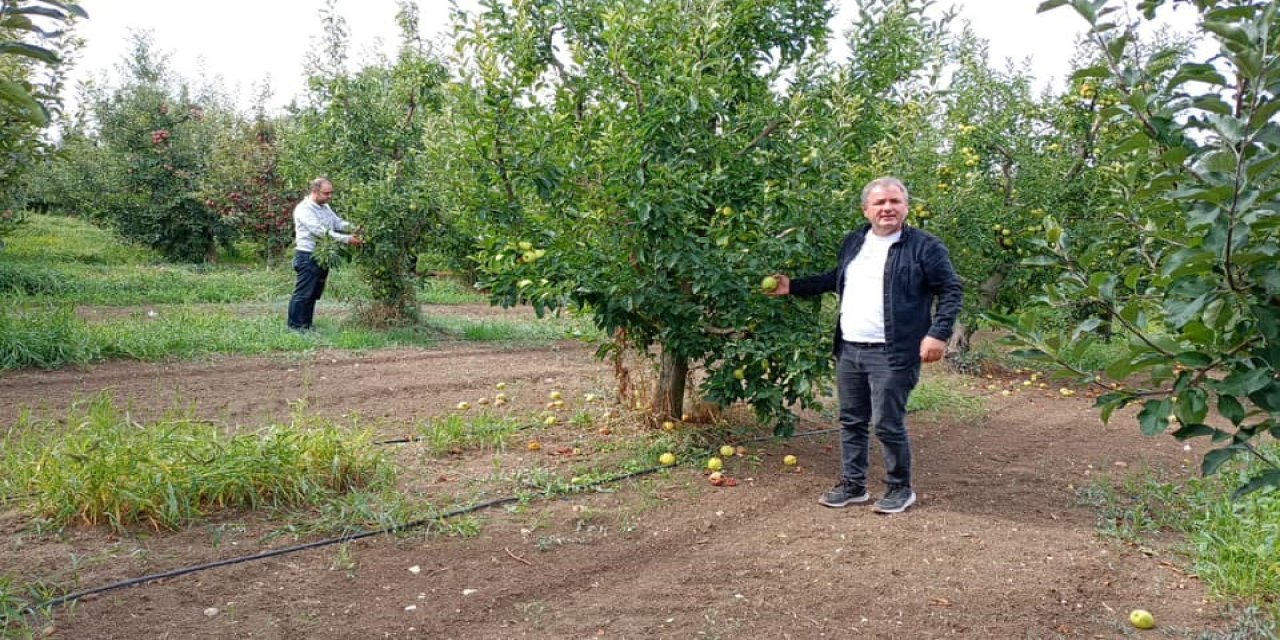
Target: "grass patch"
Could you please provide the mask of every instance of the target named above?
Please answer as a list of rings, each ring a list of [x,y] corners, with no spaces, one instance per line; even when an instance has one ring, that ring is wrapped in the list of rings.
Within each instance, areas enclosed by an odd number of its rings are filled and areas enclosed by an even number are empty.
[[[35,214],[26,214],[26,224],[21,226],[7,239],[4,254],[6,260],[90,264],[103,265],[137,265],[155,263],[161,260],[158,254],[144,247],[133,245],[108,230],[95,226],[81,218]]]
[[[0,369],[12,369],[34,367],[50,369],[67,365],[91,362],[99,357],[99,349],[87,331],[83,322],[76,317],[69,307],[36,311],[28,310],[0,311]]]
[[[438,340],[438,334],[423,327],[402,329],[386,332],[355,327],[325,319],[318,320],[315,332],[301,335],[288,330],[280,314],[241,316],[230,312],[175,308],[150,314],[139,311],[131,316],[87,324],[66,307],[56,308],[31,308],[0,312],[0,369],[35,367],[50,369],[122,358],[150,361],[171,358],[191,359],[217,354],[254,354],[307,351],[319,348],[374,349],[401,346],[430,346]]]
[[[169,265],[87,265],[38,261],[15,261],[0,262],[0,294],[27,297],[26,305],[40,304],[52,301],[82,305],[125,306],[161,304],[263,302],[287,300],[294,285],[294,275],[291,269],[283,267],[270,269],[250,266]],[[367,289],[350,269],[331,272],[325,295],[326,299],[347,301],[367,298]]]
[[[1013,351],[1018,348],[1000,344],[999,340],[991,340],[979,344],[975,342],[969,354],[964,357],[965,362],[977,363],[988,362],[994,363],[1000,368],[1008,370],[1026,369],[1046,373],[1057,369],[1056,365],[1041,360],[1013,355]],[[1129,351],[1123,337],[1116,336],[1109,341],[1097,340],[1090,340],[1080,352],[1067,354],[1073,356],[1067,360],[1067,364],[1077,370],[1089,372],[1101,372],[1116,360],[1124,356]]]
[[[176,308],[137,312],[129,316],[88,323],[78,318],[67,306],[0,310],[0,369],[36,367],[49,369],[113,359],[158,360],[169,358],[189,359],[218,354],[255,354],[305,351],[320,348],[353,349],[375,349],[405,346],[432,346],[442,337],[479,341],[537,342],[563,339],[580,333],[581,321],[548,319],[527,321],[483,320],[451,317],[426,319],[423,324],[383,331],[364,328],[329,319],[318,319],[315,332],[301,335],[288,330],[280,313],[274,311],[257,315],[243,315],[228,311]]]
[[[521,424],[514,419],[481,413],[471,415],[454,413],[449,415],[432,419],[420,425],[417,430],[419,435],[433,454],[440,454],[467,449],[478,449],[492,451],[503,451],[509,438],[520,429]]]
[[[37,611],[35,616],[30,616],[27,611],[51,599],[64,594],[64,590],[42,582],[31,584],[21,584],[10,576],[0,576],[0,638],[36,638],[37,627],[51,620],[51,612],[47,610]]]
[[[907,412],[926,412],[953,417],[962,421],[971,421],[986,417],[987,410],[983,397],[962,393],[960,384],[954,376],[945,376],[940,378],[931,377],[921,381],[908,397]]]
[[[1190,560],[1192,570],[1206,585],[1214,597],[1245,603],[1259,611],[1273,632],[1280,615],[1280,491],[1272,489],[1256,492],[1239,500],[1231,501],[1231,492],[1260,469],[1238,462],[1236,466],[1210,477],[1168,481],[1148,471],[1116,479],[1102,477],[1080,491],[1081,500],[1097,510],[1099,528],[1105,535],[1132,542],[1141,542],[1161,532],[1175,532],[1186,537],[1182,549]],[[1273,457],[1280,451],[1280,447],[1272,445],[1268,453]]]
[[[551,318],[523,321],[485,319],[481,320],[459,317],[438,316],[424,318],[423,323],[427,326],[452,337],[470,341],[508,341],[523,342],[549,341],[581,337],[585,335],[594,334],[596,331],[579,318]]]
[[[324,420],[296,418],[288,424],[272,425],[252,433],[229,435],[218,428],[184,416],[149,425],[139,425],[104,396],[91,403],[82,411],[74,407],[61,428],[56,424],[34,425],[23,419],[13,426],[0,446],[0,483],[10,495],[28,495],[21,503],[33,513],[59,527],[75,523],[106,524],[116,530],[138,524],[176,530],[213,512],[228,509],[293,508],[325,503],[342,494],[363,487],[384,487],[393,484],[396,470],[383,453],[370,445],[372,432],[350,433]]]
[[[418,296],[418,301],[423,304],[446,305],[475,304],[487,302],[487,298],[463,282],[451,279],[427,279],[419,281]]]

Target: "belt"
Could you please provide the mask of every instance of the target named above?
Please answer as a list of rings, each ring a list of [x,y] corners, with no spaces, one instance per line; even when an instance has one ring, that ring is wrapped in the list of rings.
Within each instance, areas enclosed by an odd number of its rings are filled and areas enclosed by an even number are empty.
[[[849,341],[845,341],[845,344],[856,348],[869,349],[882,349],[886,347],[885,343],[856,342]]]

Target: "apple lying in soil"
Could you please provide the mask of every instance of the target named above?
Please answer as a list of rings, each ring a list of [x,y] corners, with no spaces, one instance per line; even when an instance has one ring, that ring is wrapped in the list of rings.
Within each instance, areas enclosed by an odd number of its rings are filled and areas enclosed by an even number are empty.
[[[1134,627],[1140,629],[1152,629],[1155,625],[1155,621],[1153,615],[1148,611],[1141,609],[1134,609],[1129,616],[1129,620]]]

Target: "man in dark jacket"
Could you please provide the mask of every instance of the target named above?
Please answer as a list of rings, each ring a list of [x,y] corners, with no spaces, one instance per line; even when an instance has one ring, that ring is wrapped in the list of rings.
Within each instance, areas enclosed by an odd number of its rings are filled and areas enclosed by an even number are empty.
[[[820,505],[842,507],[871,500],[866,487],[870,427],[872,423],[884,451],[887,491],[873,508],[880,513],[900,513],[917,502],[911,479],[911,449],[905,421],[907,398],[919,379],[921,363],[941,360],[962,303],[962,286],[950,262],[948,251],[938,238],[922,230],[905,226],[909,201],[906,186],[897,178],[885,177],[870,182],[862,191],[863,214],[870,223],[845,236],[836,266],[831,272],[791,281],[786,275],[777,275],[778,286],[772,295],[812,296],[835,291],[840,299],[840,315],[835,331],[834,350],[842,432],[842,471],[839,483],[819,499]]]

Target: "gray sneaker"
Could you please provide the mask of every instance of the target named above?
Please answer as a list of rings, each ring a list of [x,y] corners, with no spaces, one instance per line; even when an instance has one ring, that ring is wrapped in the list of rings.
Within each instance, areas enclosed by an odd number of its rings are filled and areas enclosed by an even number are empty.
[[[916,495],[910,486],[892,486],[881,499],[876,502],[873,508],[875,512],[888,514],[897,513],[901,513],[916,502]]]
[[[819,498],[819,504],[829,507],[838,508],[860,503],[864,503],[870,500],[870,495],[863,485],[855,484],[842,480]]]

